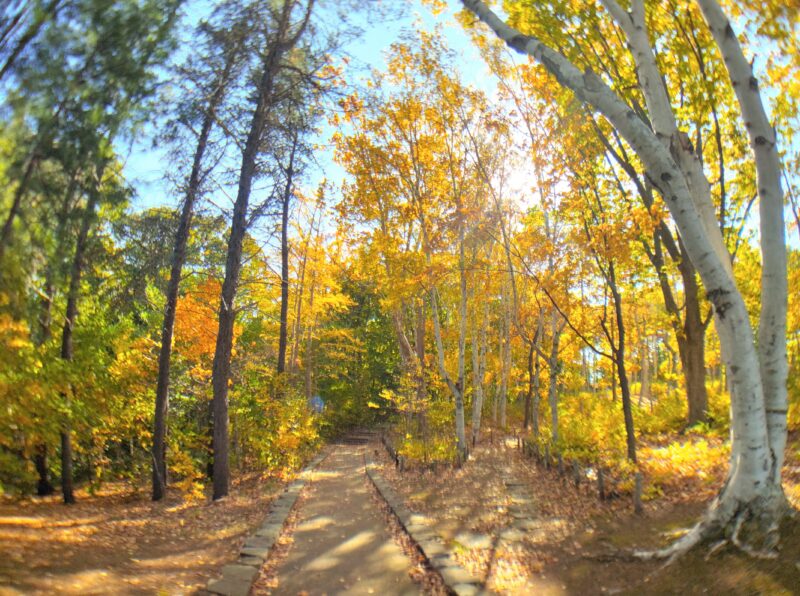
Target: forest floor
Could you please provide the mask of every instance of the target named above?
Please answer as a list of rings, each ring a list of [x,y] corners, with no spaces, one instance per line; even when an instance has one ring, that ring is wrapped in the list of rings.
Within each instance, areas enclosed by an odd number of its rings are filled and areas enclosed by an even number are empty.
[[[673,484],[645,503],[643,515],[634,515],[628,495],[600,502],[595,487],[586,482],[578,489],[554,470],[542,469],[517,449],[515,437],[493,434],[474,450],[470,461],[460,469],[439,469],[434,473],[410,469],[400,474],[379,443],[371,445],[383,475],[413,510],[437,519],[437,532],[455,547],[457,559],[494,592],[508,594],[800,594],[800,523],[794,519],[782,530],[782,547],[777,560],[756,560],[726,546],[708,557],[708,551],[699,549],[667,568],[618,556],[635,548],[648,549],[666,545],[699,518],[723,477]],[[65,508],[56,497],[0,503],[0,596],[26,594],[187,594],[196,592],[227,563],[235,558],[242,540],[259,524],[283,483],[250,475],[236,483],[231,497],[215,503],[171,497],[164,503],[151,503],[146,493],[131,493],[128,485],[108,485],[94,496],[79,492],[77,505]],[[342,473],[351,463],[332,459],[329,477],[311,486],[293,522],[291,538],[270,570],[267,566],[255,588],[257,593],[269,593],[290,577],[301,578],[303,568],[321,564],[303,544],[307,542],[322,553],[331,550],[315,531],[325,525],[326,510],[349,510],[357,531],[368,512],[375,519],[367,520],[382,532],[380,501],[368,489],[362,474]],[[443,593],[396,528],[389,530],[407,556],[399,575],[409,575],[425,593]],[[531,499],[523,521],[531,526],[512,546],[496,539],[520,519],[514,519],[509,479],[523,487]],[[790,436],[785,473],[787,493],[796,500],[800,492],[800,435]],[[341,545],[341,531],[330,535],[340,556],[353,562],[356,575],[373,551],[371,547],[361,556],[358,544]],[[475,534],[493,537],[491,548],[473,548],[459,541]],[[403,560],[396,547],[389,545],[398,561]],[[348,509],[341,506],[354,498],[357,502]]]
[[[708,550],[698,549],[667,568],[656,562],[635,561],[624,555],[635,549],[647,550],[665,546],[698,521],[714,492],[707,487],[721,485],[722,477],[665,489],[659,496],[645,502],[643,515],[634,514],[629,495],[600,502],[594,485],[586,482],[579,488],[553,470],[540,469],[532,460],[521,455],[514,437],[500,437],[496,434],[474,450],[468,463],[459,469],[438,469],[435,473],[411,469],[400,473],[382,448],[377,452],[382,474],[404,498],[409,509],[438,518],[437,532],[456,547],[457,559],[475,575],[485,580],[490,591],[507,594],[756,594],[800,594],[800,521],[791,519],[782,530],[782,545],[779,558],[772,560],[754,559],[727,545],[708,557]],[[509,477],[525,487],[533,504],[528,511],[530,529],[518,543],[506,546],[496,538],[514,524],[507,484]],[[786,471],[787,494],[797,495],[800,482],[800,441],[796,434],[790,441]],[[459,542],[459,537],[477,532],[494,537],[491,548],[471,548]]]
[[[153,503],[145,492],[131,493],[129,485],[107,485],[94,496],[79,490],[76,505],[65,508],[57,496],[0,503],[0,595],[35,594],[189,594],[202,587],[225,564],[236,558],[241,541],[262,521],[270,501],[277,496],[282,486],[278,480],[249,475],[235,483],[230,497],[217,502],[185,500],[175,495],[160,503]]]

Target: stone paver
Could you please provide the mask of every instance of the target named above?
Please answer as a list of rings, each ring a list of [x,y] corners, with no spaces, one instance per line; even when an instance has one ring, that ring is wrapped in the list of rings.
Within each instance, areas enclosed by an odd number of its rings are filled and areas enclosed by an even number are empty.
[[[350,595],[373,594],[393,595],[420,594],[420,588],[410,579],[411,562],[392,538],[365,482],[363,453],[364,445],[340,445],[312,475],[313,491],[301,509],[293,535],[293,543],[285,559],[278,565],[276,594],[346,594]]]
[[[311,461],[299,475],[271,505],[269,513],[261,528],[246,539],[235,564],[224,566],[220,571],[220,577],[210,580],[205,592],[225,596],[247,596],[258,572],[269,555],[295,502],[314,468],[324,459],[325,455],[321,453]]]

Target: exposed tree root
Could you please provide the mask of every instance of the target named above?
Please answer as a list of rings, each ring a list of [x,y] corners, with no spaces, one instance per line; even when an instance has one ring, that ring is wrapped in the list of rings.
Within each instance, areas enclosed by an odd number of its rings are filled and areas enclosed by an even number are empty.
[[[749,556],[762,559],[773,559],[778,557],[777,550],[780,538],[779,529],[781,520],[794,514],[782,493],[761,498],[749,503],[721,503],[718,499],[711,507],[704,518],[685,535],[664,549],[649,551],[634,551],[634,556],[640,560],[665,560],[663,567],[668,566],[702,543],[712,543],[705,560],[727,544],[731,544]],[[743,539],[743,532],[748,537]]]
[[[709,550],[704,558],[705,561],[709,561],[712,556],[721,549],[728,544],[729,541],[726,539],[722,539],[712,544]]]

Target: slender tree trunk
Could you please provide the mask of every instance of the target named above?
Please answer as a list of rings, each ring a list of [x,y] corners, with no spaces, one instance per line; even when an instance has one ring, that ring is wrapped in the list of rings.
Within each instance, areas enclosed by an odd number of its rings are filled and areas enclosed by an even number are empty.
[[[443,341],[441,333],[441,324],[439,320],[439,316],[438,300],[436,296],[436,290],[432,289],[430,294],[435,341],[437,349],[437,353],[440,373],[447,384],[455,403],[455,425],[457,445],[457,451],[460,458],[463,458],[466,452],[466,442],[464,424],[464,414],[462,388],[463,378],[458,381],[454,382],[447,371],[445,366]]]
[[[705,329],[700,310],[699,291],[692,267],[690,280],[688,275],[684,277],[685,312],[682,337],[678,338],[679,355],[683,370],[686,386],[688,405],[688,422],[690,426],[707,420],[708,401],[705,383],[706,374],[705,367]]]
[[[258,94],[242,156],[237,195],[235,202],[227,252],[225,275],[222,287],[218,318],[219,322],[212,372],[213,398],[213,500],[228,496],[230,479],[229,456],[228,390],[233,333],[236,312],[234,303],[238,287],[244,236],[247,230],[247,213],[253,179],[257,170],[256,161],[272,98],[275,77],[278,72],[283,54],[298,41],[310,17],[312,2],[309,2],[305,20],[291,40],[287,39],[292,9],[296,3],[292,0],[284,0],[275,39],[271,41],[265,56],[258,85]]]
[[[532,415],[532,431],[534,438],[538,440],[540,433],[540,421],[539,417],[540,401],[540,373],[541,369],[540,360],[537,356],[534,360],[533,392]]]
[[[550,354],[548,359],[549,377],[548,399],[551,412],[551,440],[554,449],[558,449],[559,433],[558,400],[558,380],[560,372],[559,352],[560,338],[563,329],[564,323],[559,323],[560,314],[554,309],[552,313],[551,326],[552,337]]]
[[[459,268],[460,280],[459,331],[458,354],[458,371],[457,390],[454,394],[455,400],[456,435],[457,439],[459,456],[462,460],[466,458],[467,448],[465,429],[464,395],[465,387],[465,357],[467,326],[467,287],[465,253],[464,245],[465,225],[463,214],[460,214],[461,219],[459,227]]]
[[[473,393],[472,414],[472,443],[473,447],[477,444],[480,438],[480,430],[484,397],[485,351],[486,353],[486,316],[484,316],[479,324],[476,320],[473,327],[472,342]]]
[[[37,486],[37,496],[48,496],[54,493],[55,490],[50,480],[49,473],[49,467],[47,461],[47,445],[44,443],[40,443],[35,447],[34,462],[38,477]]]
[[[618,398],[618,388],[617,384],[618,378],[617,372],[615,369],[615,364],[613,361],[610,366],[611,378],[611,385],[612,401],[616,402]]]
[[[608,272],[608,281],[614,304],[617,335],[616,346],[611,345],[619,381],[626,434],[627,457],[632,462],[636,463],[636,442],[634,425],[632,413],[632,401],[631,394],[625,361],[626,347],[626,332],[623,318],[622,305],[622,299],[617,286],[614,263],[609,263]]]
[[[300,344],[302,339],[301,334],[301,325],[302,303],[305,287],[305,279],[307,266],[309,247],[311,240],[315,235],[315,224],[316,214],[319,204],[317,204],[311,218],[307,239],[304,243],[303,253],[300,268],[299,280],[296,300],[295,317],[293,328],[293,338],[289,366],[291,372],[297,373],[297,361],[299,357]]]
[[[647,339],[645,338],[641,345],[641,364],[640,381],[639,404],[641,405],[642,401],[646,399],[651,402],[650,379],[650,357],[648,349]]]
[[[507,427],[507,415],[508,387],[511,365],[511,311],[507,293],[505,286],[502,294],[503,314],[503,319],[501,343],[501,377],[499,411],[500,426],[504,429]]]
[[[426,402],[427,392],[425,377],[425,326],[426,320],[424,304],[424,300],[417,300],[415,304],[415,348],[417,369],[416,374],[416,399],[417,403],[416,407],[419,424],[420,432],[426,445],[428,441],[428,426]]]
[[[13,231],[13,225],[21,207],[22,199],[28,187],[31,176],[35,168],[37,160],[33,151],[28,157],[24,167],[23,175],[15,189],[9,212],[4,222],[0,235],[0,264],[4,260],[6,247],[10,244]]]
[[[40,11],[34,11],[35,18],[26,31],[22,34],[0,70],[0,80],[2,80],[11,69],[19,56],[28,45],[37,35],[46,21],[50,19],[55,19],[62,0],[53,0]]]
[[[99,194],[104,167],[99,165],[96,174],[96,179],[90,192],[81,224],[71,268],[60,354],[61,360],[72,361],[74,356],[73,335],[74,327],[78,314],[78,303],[80,295],[80,283],[85,264],[85,254]],[[70,417],[68,414],[62,424],[61,434],[61,485],[64,504],[73,504],[75,501],[73,485],[73,462]],[[68,410],[70,398],[66,393],[61,396],[67,402]]]
[[[285,372],[286,364],[286,356],[288,333],[289,281],[289,252],[288,233],[290,206],[293,189],[294,160],[298,142],[297,134],[295,132],[288,166],[285,171],[286,181],[282,203],[281,234],[281,296],[279,342],[277,369],[278,374]]]
[[[306,327],[306,342],[304,358],[304,380],[306,401],[311,400],[313,396],[313,366],[314,362],[313,347],[313,336],[316,319],[316,315],[313,315],[312,323]],[[309,297],[309,312],[313,314],[316,285],[316,271],[312,275]]]
[[[534,341],[529,342],[529,347],[527,363],[528,381],[528,388],[525,397],[524,407],[523,430],[525,433],[529,430],[531,423],[531,410],[533,390],[534,362],[534,358],[536,357]]]
[[[208,142],[216,117],[217,110],[224,96],[236,55],[235,51],[228,56],[224,69],[214,87],[215,91],[210,99],[203,120],[194,155],[177,231],[174,240],[169,281],[166,296],[166,300],[161,332],[161,342],[159,354],[154,419],[154,429],[152,453],[152,499],[156,502],[165,496],[167,483],[166,442],[169,395],[170,369],[173,335],[180,282],[195,205],[199,193],[203,170],[203,162]]]
[[[55,290],[53,278],[53,266],[48,262],[45,274],[45,286],[41,302],[41,310],[39,318],[39,345],[45,345],[52,337],[52,304]],[[37,485],[37,496],[47,496],[53,494],[55,490],[50,480],[48,463],[47,459],[48,451],[46,443],[42,442],[36,445],[33,459],[38,478]]]

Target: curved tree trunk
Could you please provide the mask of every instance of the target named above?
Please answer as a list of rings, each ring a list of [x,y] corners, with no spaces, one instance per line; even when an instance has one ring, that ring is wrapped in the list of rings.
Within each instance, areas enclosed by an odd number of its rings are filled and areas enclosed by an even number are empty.
[[[637,153],[649,177],[656,185],[677,225],[688,254],[701,277],[715,312],[715,322],[732,389],[731,404],[732,463],[726,484],[701,523],[692,532],[659,555],[673,556],[711,536],[725,535],[740,544],[739,533],[744,523],[751,527],[749,542],[769,549],[777,539],[778,526],[787,508],[780,480],[786,430],[786,345],[785,330],[786,308],[785,235],[779,177],[774,176],[779,161],[772,132],[763,111],[758,86],[729,22],[713,0],[698,0],[728,66],[748,127],[756,158],[761,211],[764,302],[760,319],[761,353],[757,349],[745,302],[731,275],[729,259],[718,253],[718,227],[708,228],[705,215],[710,207],[694,172],[681,169],[687,165],[674,156],[652,129],[595,74],[578,70],[569,60],[534,37],[525,35],[503,23],[481,0],[463,0],[464,5],[492,28],[498,36],[516,50],[534,57],[577,97],[604,115]],[[683,144],[682,137],[668,138],[676,147]]]

